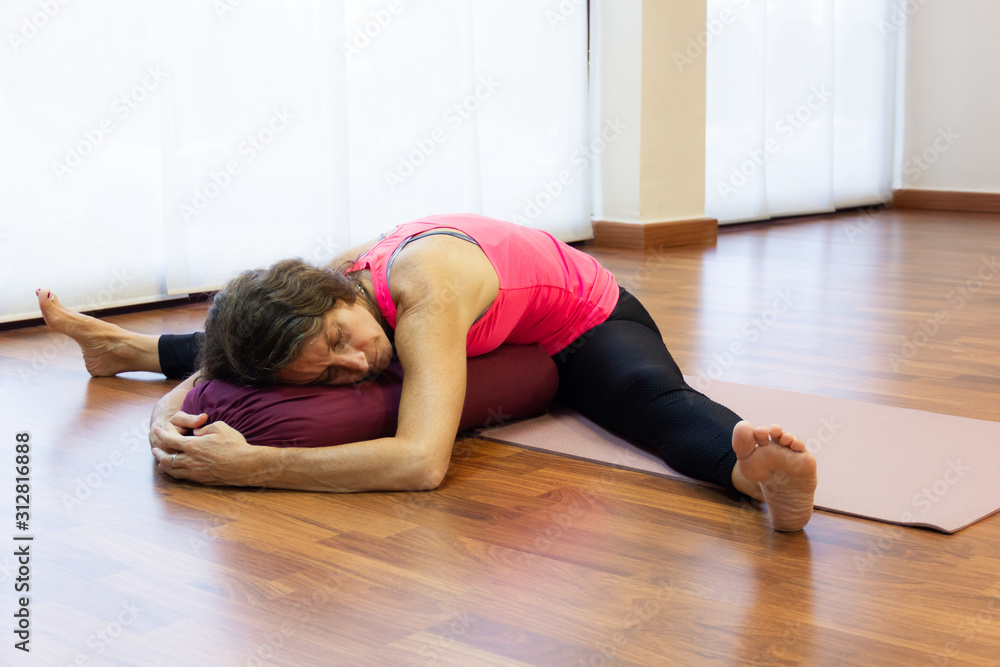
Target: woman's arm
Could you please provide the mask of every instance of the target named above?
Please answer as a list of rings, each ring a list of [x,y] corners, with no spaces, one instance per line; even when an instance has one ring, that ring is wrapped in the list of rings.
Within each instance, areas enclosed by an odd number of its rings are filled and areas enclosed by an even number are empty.
[[[378,490],[425,490],[438,487],[446,474],[464,400],[466,372],[465,337],[469,325],[459,321],[454,308],[436,306],[438,296],[429,294],[422,302],[400,312],[396,337],[397,352],[405,369],[396,436],[329,447],[305,448],[252,447],[236,430],[219,421],[194,430],[194,437],[182,435],[177,429],[153,428],[160,445],[154,452],[163,470],[174,477],[212,485],[258,486],[328,492],[348,492]],[[172,452],[182,452],[173,460]]]
[[[164,446],[183,453],[173,460],[165,450],[154,451],[165,473],[207,484],[252,485],[316,491],[423,490],[438,487],[446,474],[464,400],[466,373],[466,335],[472,323],[496,296],[495,273],[479,250],[466,242],[451,239],[434,244],[428,241],[413,245],[420,251],[401,253],[394,266],[392,291],[397,304],[396,349],[405,370],[397,430],[394,437],[320,448],[276,448],[251,446],[234,430],[220,421],[194,430],[194,437],[171,433],[162,433]],[[461,275],[477,264],[474,257],[464,256],[469,251],[477,252],[485,263],[477,266],[488,271],[485,285],[473,275]],[[463,245],[447,247],[446,258],[434,251],[451,241]]]
[[[154,407],[150,422],[150,432],[149,436],[151,447],[164,447],[162,440],[155,432],[157,428],[179,435],[183,433],[182,429],[190,430],[202,426],[207,420],[207,415],[190,415],[181,411],[184,400],[187,394],[194,386],[201,372],[198,372],[186,379],[161,398]]]

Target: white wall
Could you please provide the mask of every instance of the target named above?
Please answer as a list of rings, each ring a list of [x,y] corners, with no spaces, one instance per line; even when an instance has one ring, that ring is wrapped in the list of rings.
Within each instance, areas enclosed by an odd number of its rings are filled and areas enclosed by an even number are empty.
[[[996,38],[1000,23],[1000,3],[996,0],[909,0],[910,12],[901,15],[898,27],[905,31],[905,84],[901,149],[897,153],[895,188],[1000,192],[1000,41]]]
[[[594,184],[594,206],[591,216],[596,220],[638,221],[640,212],[640,152],[642,49],[642,0],[591,0],[591,82],[592,92],[590,134],[597,141],[592,148]],[[616,120],[627,128],[608,142],[602,143],[597,140],[608,123]]]

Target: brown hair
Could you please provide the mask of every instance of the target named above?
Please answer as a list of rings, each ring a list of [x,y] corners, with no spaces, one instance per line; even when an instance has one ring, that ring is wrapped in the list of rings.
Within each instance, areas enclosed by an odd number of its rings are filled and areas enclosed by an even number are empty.
[[[358,274],[313,266],[299,259],[281,260],[268,268],[245,271],[228,283],[215,297],[206,319],[204,343],[199,360],[203,380],[219,379],[242,385],[257,385],[274,383],[274,373],[294,360],[307,340],[323,331],[324,315],[335,307],[338,302],[350,305],[362,294],[363,301],[381,323],[383,318],[362,287]]]

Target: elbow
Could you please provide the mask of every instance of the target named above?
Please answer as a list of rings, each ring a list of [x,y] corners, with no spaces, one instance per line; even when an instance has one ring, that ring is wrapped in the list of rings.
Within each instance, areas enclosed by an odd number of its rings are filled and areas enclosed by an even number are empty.
[[[442,484],[447,472],[447,466],[442,466],[427,465],[421,466],[415,477],[413,490],[422,491],[428,491],[436,489]]]
[[[442,460],[440,453],[432,450],[425,450],[419,452],[414,458],[411,470],[409,489],[417,491],[427,491],[436,489],[441,485],[447,473],[450,456]]]

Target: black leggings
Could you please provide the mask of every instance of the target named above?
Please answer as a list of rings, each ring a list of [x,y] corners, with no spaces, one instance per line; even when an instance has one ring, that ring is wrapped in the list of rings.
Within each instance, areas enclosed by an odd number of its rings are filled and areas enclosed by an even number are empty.
[[[654,451],[669,465],[680,473],[733,490],[731,474],[737,459],[731,445],[732,430],[740,417],[726,407],[712,401],[688,385],[666,347],[659,331],[648,312],[634,296],[620,287],[619,303],[608,320],[584,333],[566,348],[553,356],[559,372],[558,400],[602,426]],[[168,378],[181,378],[194,373],[203,333],[184,335],[161,335],[158,346],[161,368]]]
[[[584,333],[566,348],[553,356],[559,371],[558,399],[600,425],[657,453],[667,464],[680,473],[734,490],[731,477],[737,458],[732,448],[732,431],[741,417],[690,387],[667,349],[660,332],[648,312],[634,296],[621,287],[619,302],[609,319]]]

